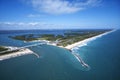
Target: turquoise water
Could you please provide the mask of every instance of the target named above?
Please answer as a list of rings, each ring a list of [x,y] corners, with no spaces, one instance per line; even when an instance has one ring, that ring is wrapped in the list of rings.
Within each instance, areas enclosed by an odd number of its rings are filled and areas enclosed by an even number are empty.
[[[91,69],[87,71],[83,70],[83,68],[73,55],[68,51],[67,50],[52,46],[48,45],[44,45],[38,46],[31,48],[30,49],[34,51],[40,55],[40,58],[35,57],[37,56],[31,55],[27,55],[19,57],[6,60],[2,61],[0,61],[0,80],[120,80],[119,73],[120,75],[120,65],[119,61],[120,57],[120,40],[119,33],[120,35],[120,30],[118,30],[114,32],[91,41],[84,46],[77,49],[76,51],[81,57],[91,68]],[[0,45],[18,46],[22,46],[30,44],[34,44],[32,43],[25,43],[21,41],[18,41],[10,39],[6,36],[20,34],[27,34],[25,33],[8,33],[8,31],[5,35],[5,33],[1,33],[0,36]]]

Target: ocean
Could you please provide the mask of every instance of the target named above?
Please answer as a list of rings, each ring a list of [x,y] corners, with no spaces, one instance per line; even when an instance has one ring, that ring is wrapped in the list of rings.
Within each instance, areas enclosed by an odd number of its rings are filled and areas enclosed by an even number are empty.
[[[68,51],[64,49],[53,46],[47,45],[42,45],[29,48],[30,49],[40,55],[40,58],[38,58],[34,55],[27,55],[9,59],[7,60],[0,61],[0,80],[120,80],[120,55],[120,30],[117,30],[113,32],[95,39],[89,42],[84,44],[83,46],[79,46],[74,49],[74,52],[79,54],[82,59],[86,63],[90,66],[90,69],[89,70],[85,70],[74,56]],[[36,43],[38,42],[30,42],[26,43],[22,41],[10,39],[8,36],[15,35],[27,34],[31,33],[38,34],[46,33],[53,34],[61,34],[67,30],[53,30],[55,31],[50,30],[38,31],[40,30],[34,31],[36,30],[24,31],[26,30],[22,31],[0,31],[0,45],[7,46],[18,46],[18,47]]]

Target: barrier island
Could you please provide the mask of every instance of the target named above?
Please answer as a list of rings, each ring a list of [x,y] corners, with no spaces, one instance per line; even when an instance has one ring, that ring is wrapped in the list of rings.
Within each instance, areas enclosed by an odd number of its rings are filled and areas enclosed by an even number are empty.
[[[62,34],[56,34],[58,35],[54,34],[29,34],[21,35],[13,36],[9,36],[10,38],[18,40],[27,41],[25,42],[33,41],[37,41],[35,40],[39,41],[43,41],[41,40],[49,42],[51,44],[55,44],[53,45],[64,47],[64,48],[68,46],[69,45],[71,45],[77,42],[90,38],[104,33],[111,31],[111,29],[107,30],[109,29],[105,30],[101,29],[99,30],[90,30],[80,31],[82,30],[70,31],[65,32]]]

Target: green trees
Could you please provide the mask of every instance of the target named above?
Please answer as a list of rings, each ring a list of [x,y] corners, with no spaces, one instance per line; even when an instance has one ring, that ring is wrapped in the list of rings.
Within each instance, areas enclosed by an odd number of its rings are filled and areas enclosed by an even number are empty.
[[[19,40],[29,41],[38,40],[47,40],[53,42],[57,41],[56,40],[60,41],[56,44],[59,46],[66,46],[74,43],[88,38],[101,34],[110,30],[97,30],[99,31],[91,30],[89,31],[88,29],[87,31],[81,32],[78,31],[74,32],[76,31],[72,32],[65,32],[64,35],[58,34],[59,35],[51,34],[32,34],[20,35],[12,37],[11,38]],[[37,37],[33,37],[36,36],[37,35]]]
[[[2,46],[0,46],[0,51],[3,51],[8,50],[8,49]]]

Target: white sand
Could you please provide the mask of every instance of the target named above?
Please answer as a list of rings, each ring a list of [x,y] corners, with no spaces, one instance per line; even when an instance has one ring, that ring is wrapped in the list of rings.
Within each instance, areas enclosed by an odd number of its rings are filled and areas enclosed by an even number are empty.
[[[113,31],[106,32],[102,34],[89,38],[83,40],[70,45],[69,45],[64,48],[68,49],[71,49],[78,46],[82,45],[92,40],[102,36],[110,33],[116,30],[111,30]]]
[[[30,50],[26,48],[24,49],[19,50],[21,51],[11,53],[9,54],[2,55],[0,56],[0,60],[3,60],[11,58],[20,56],[29,54],[33,54],[33,51]]]

